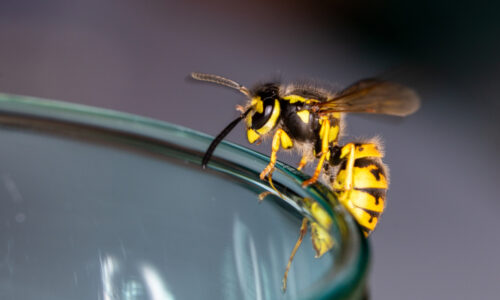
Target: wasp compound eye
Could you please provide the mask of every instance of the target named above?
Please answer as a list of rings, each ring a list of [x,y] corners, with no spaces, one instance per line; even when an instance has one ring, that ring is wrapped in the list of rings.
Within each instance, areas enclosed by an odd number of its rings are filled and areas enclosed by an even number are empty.
[[[274,99],[269,98],[264,101],[263,102],[263,109],[262,113],[260,113],[256,111],[252,116],[252,129],[259,129],[263,127],[270,118],[272,115],[274,109],[275,103]]]

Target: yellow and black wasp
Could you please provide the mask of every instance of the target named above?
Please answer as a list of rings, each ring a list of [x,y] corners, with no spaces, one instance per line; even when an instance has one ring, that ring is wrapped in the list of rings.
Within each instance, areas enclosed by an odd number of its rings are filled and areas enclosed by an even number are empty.
[[[419,98],[413,90],[397,83],[375,79],[367,79],[359,81],[337,93],[324,89],[306,85],[286,84],[275,82],[261,84],[249,89],[229,79],[212,74],[192,73],[191,77],[197,80],[211,82],[238,90],[248,98],[246,105],[236,107],[242,114],[227,126],[213,141],[206,152],[202,162],[204,168],[216,147],[241,120],[245,119],[248,142],[253,143],[260,141],[265,137],[273,134],[270,162],[260,174],[262,181],[267,176],[272,187],[271,177],[277,158],[277,153],[280,148],[298,150],[302,156],[297,169],[302,169],[306,164],[317,160],[313,176],[304,182],[303,187],[316,182],[321,176],[339,200],[354,217],[366,236],[373,231],[385,207],[385,200],[389,182],[387,167],[382,163],[383,150],[378,139],[349,143],[342,145],[338,143],[343,131],[343,113],[368,113],[406,116],[416,111],[419,107]],[[333,242],[324,230],[328,226],[329,218],[321,217],[321,210],[313,205],[311,209],[320,217],[320,226],[315,222],[311,223],[312,242],[318,257],[332,248]],[[308,220],[304,218],[299,238],[291,254],[284,276],[283,286],[285,290],[287,274],[296,251],[307,231]]]

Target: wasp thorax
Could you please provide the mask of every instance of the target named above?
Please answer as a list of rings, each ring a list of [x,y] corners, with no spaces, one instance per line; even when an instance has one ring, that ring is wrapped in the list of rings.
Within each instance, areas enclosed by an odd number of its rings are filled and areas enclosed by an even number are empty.
[[[276,84],[265,84],[254,89],[251,100],[251,111],[246,118],[247,130],[247,136],[250,143],[253,143],[260,138],[260,136],[264,135],[272,130],[277,125],[281,110],[280,108],[278,92],[280,90]]]

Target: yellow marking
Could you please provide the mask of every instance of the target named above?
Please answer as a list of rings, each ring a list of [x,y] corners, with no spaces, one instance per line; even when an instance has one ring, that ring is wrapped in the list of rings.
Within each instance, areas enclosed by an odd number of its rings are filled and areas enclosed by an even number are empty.
[[[253,113],[249,113],[247,116],[245,122],[246,120],[246,126],[247,128],[251,128],[252,126],[252,119]]]
[[[302,121],[303,122],[306,124],[308,124],[310,115],[310,112],[307,110],[300,110],[302,111],[298,111],[297,114]]]
[[[264,126],[258,129],[257,130],[258,133],[262,135],[267,133],[271,130],[272,130],[275,125],[280,114],[280,107],[279,102],[276,98],[273,111],[271,116],[268,121],[264,124]]]
[[[307,99],[301,96],[295,95],[289,95],[284,97],[281,99],[288,101],[292,104],[296,102],[306,102]]]
[[[373,217],[368,213],[362,209],[360,208],[356,208],[351,211],[351,213],[352,213],[359,224],[367,228],[372,231],[374,230],[376,226],[378,221],[378,217]]]
[[[247,129],[247,137],[248,141],[252,144],[257,140],[261,137],[260,136],[255,130],[251,129]]]
[[[259,113],[263,113],[263,102],[260,97],[253,97],[251,101],[251,106],[254,106],[256,111]]]
[[[303,182],[302,185],[303,187],[307,186],[316,182],[318,178],[323,167],[325,158],[326,158],[329,152],[328,146],[329,146],[328,138],[329,134],[330,124],[329,120],[325,118],[325,119],[319,120],[322,124],[320,131],[320,135],[322,143],[321,151],[321,155],[313,176],[309,179]]]
[[[371,231],[373,231],[377,225],[378,219],[377,217],[371,215],[365,211],[361,208],[354,205],[351,201],[346,201],[348,202],[343,202],[344,206],[346,207],[356,220],[359,224],[367,228]],[[342,192],[344,193],[336,193],[340,200],[340,198],[353,198],[351,197],[346,197],[346,195],[338,195],[340,194],[344,194],[347,192]]]
[[[310,209],[311,214],[318,223],[326,229],[329,229],[331,226],[333,221],[332,220],[330,216],[321,205],[320,206],[317,202],[313,202]]]
[[[338,138],[339,131],[340,129],[338,125],[335,125],[330,127],[329,137],[328,139],[330,143],[334,141]]]
[[[355,157],[356,159],[366,157],[382,157],[382,153],[381,153],[376,145],[377,144],[370,143],[366,144],[363,144],[356,146],[356,153]]]
[[[351,178],[351,186],[352,187],[361,189],[366,188],[375,188],[388,189],[388,184],[386,179],[383,174],[379,174],[380,178],[378,181],[374,174],[370,171],[379,169],[376,165],[371,165],[362,168],[356,167],[352,168],[352,172],[348,172],[347,170],[341,170],[337,175],[333,187],[336,190],[350,190],[350,188],[347,188],[347,181],[350,173],[352,178],[355,178],[353,182]]]
[[[307,105],[308,104],[319,103],[322,102],[316,99],[308,99],[305,101]]]
[[[370,165],[362,168],[354,167],[354,177],[356,178],[354,186],[356,188],[377,188],[388,189],[388,184],[386,179],[383,174],[379,173],[379,181],[371,171],[377,171],[379,168],[375,165]]]
[[[313,247],[316,253],[315,257],[318,258],[328,251],[332,248],[334,243],[333,239],[327,230],[325,230],[322,226],[315,222],[311,222],[311,232]]]
[[[281,145],[284,149],[288,149],[292,147],[293,146],[293,142],[291,138],[290,138],[286,132],[283,132],[281,135]]]
[[[357,190],[353,189],[349,197],[352,202],[355,206],[362,207],[372,211],[379,212],[383,212],[385,204],[385,200],[384,197],[379,197],[377,203],[377,199],[374,196],[369,193],[362,191]]]
[[[356,159],[366,157],[383,157],[382,153],[380,151],[376,145],[377,144],[369,143],[354,146],[354,143],[349,143],[342,147],[340,158],[344,158],[354,150],[354,159]]]

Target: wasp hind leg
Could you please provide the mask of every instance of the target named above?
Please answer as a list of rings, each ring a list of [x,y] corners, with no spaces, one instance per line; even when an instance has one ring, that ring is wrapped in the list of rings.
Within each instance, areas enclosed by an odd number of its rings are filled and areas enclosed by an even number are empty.
[[[287,284],[287,279],[290,268],[295,255],[302,242],[304,237],[307,233],[308,225],[308,219],[304,218],[301,225],[299,237],[293,249],[289,258],[282,282],[282,288],[283,292],[286,292]]]
[[[303,240],[303,239],[307,232],[308,228],[308,222],[310,222],[312,244],[316,254],[316,258],[320,257],[331,249],[334,244],[334,240],[330,233],[330,229],[333,221],[329,214],[318,203],[307,198],[303,199],[305,205],[312,216],[312,220],[308,220],[308,218],[303,218],[301,227],[299,237],[290,255],[284,275],[282,288],[284,292],[286,290],[288,273],[295,255]]]

